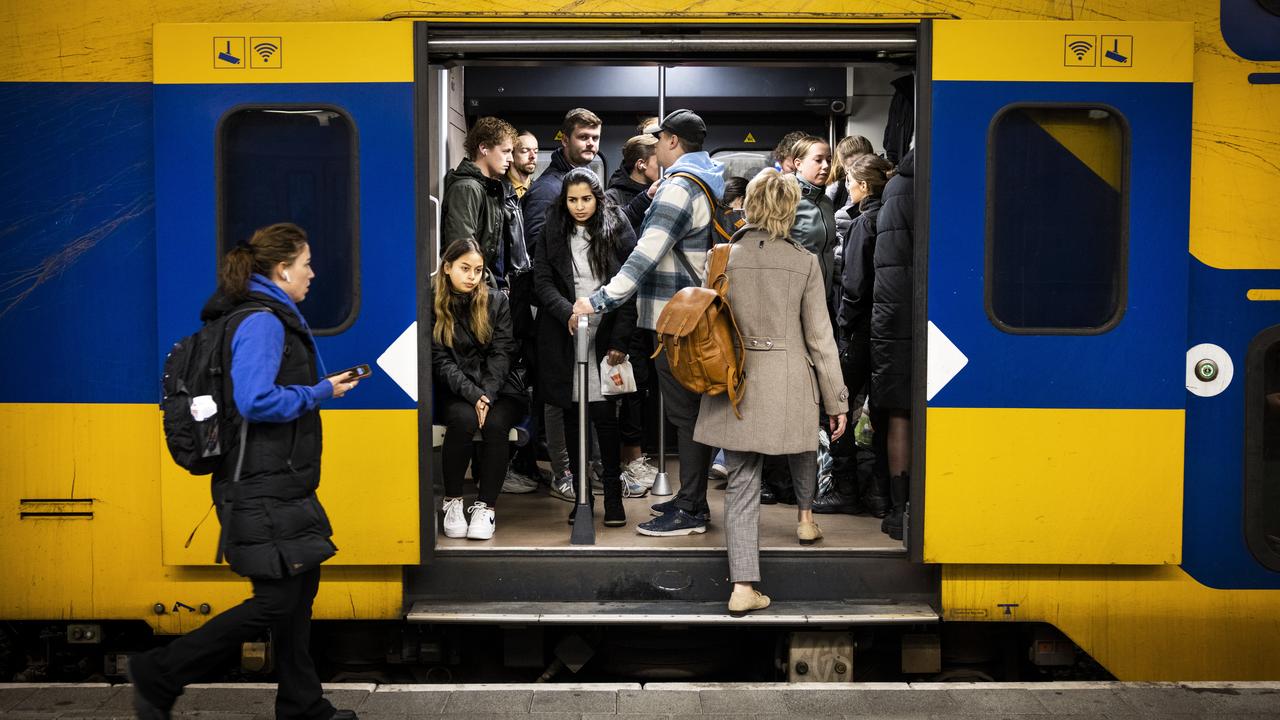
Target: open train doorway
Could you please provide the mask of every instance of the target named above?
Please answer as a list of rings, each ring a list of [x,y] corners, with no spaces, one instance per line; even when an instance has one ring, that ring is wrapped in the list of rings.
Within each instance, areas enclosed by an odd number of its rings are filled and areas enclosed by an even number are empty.
[[[422,269],[434,271],[440,251],[440,213],[445,174],[465,157],[463,141],[466,131],[479,117],[496,116],[537,139],[537,178],[561,144],[561,121],[570,108],[587,108],[602,120],[598,155],[589,164],[607,187],[630,175],[621,151],[628,139],[640,133],[646,120],[680,107],[696,111],[709,128],[703,149],[726,167],[726,176],[748,180],[763,168],[775,166],[774,147],[785,134],[801,130],[833,146],[850,134],[867,137],[877,153],[901,154],[906,147],[884,147],[892,106],[905,104],[909,115],[915,80],[917,29],[879,25],[863,28],[776,30],[695,31],[673,36],[669,27],[659,35],[644,29],[525,29],[423,25],[418,30],[420,103],[426,122],[419,132],[420,235],[430,238]],[[650,518],[650,505],[669,498],[650,495],[625,499],[627,525],[620,528],[597,527],[594,546],[570,546],[569,503],[552,495],[545,484],[530,493],[500,495],[497,505],[497,530],[492,540],[449,539],[438,532],[441,479],[438,450],[423,465],[424,527],[433,537],[424,539],[436,558],[537,556],[614,553],[643,557],[682,555],[724,562],[723,481],[710,480],[708,498],[712,519],[706,534],[663,538],[638,535],[634,526]],[[796,508],[785,494],[762,509],[760,542],[763,561],[858,555],[906,560],[906,547],[881,532],[881,520],[868,513],[819,515],[825,538],[817,545],[800,547],[795,534]],[[659,423],[656,383],[643,404],[643,451],[653,465],[661,465],[657,435]],[[853,482],[871,482],[872,464],[864,452],[842,461]],[[679,477],[674,428],[667,426],[665,468],[675,487]],[[553,442],[538,455],[540,468],[550,477],[557,471]],[[820,492],[833,482],[831,468],[822,469]],[[545,431],[529,442],[546,442]]]

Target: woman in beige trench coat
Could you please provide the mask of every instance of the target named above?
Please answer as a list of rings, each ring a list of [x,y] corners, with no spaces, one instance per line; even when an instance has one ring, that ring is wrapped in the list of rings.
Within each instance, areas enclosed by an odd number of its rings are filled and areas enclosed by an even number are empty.
[[[811,507],[816,481],[817,429],[822,409],[829,416],[833,440],[844,434],[848,400],[826,304],[823,277],[817,257],[788,239],[801,193],[795,178],[766,168],[748,184],[744,208],[748,225],[736,235],[727,266],[728,298],[744,341],[746,386],[739,408],[741,420],[735,415],[727,394],[702,397],[694,438],[697,442],[724,449],[729,470],[725,502],[725,518],[731,581],[735,584],[728,608],[734,614],[768,607],[769,599],[754,589],[753,583],[759,582],[758,535],[761,468],[765,455],[787,455],[793,469],[800,515],[797,533],[802,543],[816,541],[822,534],[813,521]]]

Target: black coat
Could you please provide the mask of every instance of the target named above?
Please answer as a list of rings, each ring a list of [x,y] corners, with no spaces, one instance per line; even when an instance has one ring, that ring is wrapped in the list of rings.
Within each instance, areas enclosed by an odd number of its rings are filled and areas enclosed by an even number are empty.
[[[631,178],[624,168],[618,168],[610,178],[606,196],[611,202],[619,208],[630,223],[637,236],[640,232],[646,212],[652,201],[648,193],[649,185],[637,182]]]
[[[912,276],[915,201],[914,186],[914,151],[907,154],[898,168],[898,174],[889,180],[882,195],[882,205],[877,222],[876,244],[874,251],[874,281],[870,331],[872,375],[871,382],[871,404],[884,409],[910,409],[911,394],[913,281]]]
[[[319,410],[313,408],[288,423],[253,422],[249,424],[240,479],[233,483],[237,453],[229,453],[226,462],[212,476],[212,492],[220,523],[225,524],[222,549],[232,570],[245,578],[275,579],[310,571],[335,554],[337,549],[330,539],[333,529],[315,493],[319,485],[322,448],[322,431]],[[275,385],[314,385],[319,382],[312,339],[294,311],[270,296],[251,292],[249,303],[270,307],[285,328],[283,353]],[[237,304],[225,297],[216,297],[207,304],[201,318],[209,318],[233,310]],[[250,315],[242,314],[228,322],[226,335],[229,344],[241,322]]]
[[[575,353],[575,341],[568,331],[568,323],[575,298],[572,255],[568,236],[551,237],[545,235],[539,244],[534,273],[535,292],[539,300],[537,361],[538,381],[547,402],[555,406],[567,408],[572,406]],[[629,351],[637,317],[634,298],[601,318],[596,334],[594,362],[599,363],[609,350]],[[606,210],[617,214],[615,224],[619,247],[604,281],[613,278],[636,245],[636,236],[621,210],[610,207]]]
[[[482,345],[476,339],[471,326],[470,296],[455,296],[453,312],[455,324],[451,348],[434,340],[435,311],[433,305],[429,306],[429,321],[432,328],[432,365],[437,407],[451,399],[462,399],[473,406],[484,395],[494,402],[500,394],[523,398],[522,382],[510,373],[515,361],[516,349],[508,300],[505,293],[492,288],[486,288],[488,295],[488,316],[492,334],[488,343]]]
[[[837,342],[845,359],[846,381],[851,395],[861,394],[870,378],[870,331],[874,274],[873,260],[876,246],[877,222],[882,206],[881,197],[867,196],[859,205],[855,218],[846,230],[842,254],[843,262],[837,318]]]

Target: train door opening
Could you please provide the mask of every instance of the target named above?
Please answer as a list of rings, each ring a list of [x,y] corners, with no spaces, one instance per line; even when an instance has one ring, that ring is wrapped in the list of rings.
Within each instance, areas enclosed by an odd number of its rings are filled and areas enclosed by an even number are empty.
[[[429,268],[434,271],[440,252],[440,211],[445,174],[462,160],[465,131],[480,117],[496,116],[538,139],[537,178],[561,144],[561,121],[569,108],[588,108],[603,120],[599,152],[590,164],[605,186],[624,183],[631,168],[623,167],[622,146],[661,110],[688,108],[700,114],[709,129],[703,149],[725,166],[725,177],[752,178],[761,168],[774,166],[773,147],[787,132],[802,131],[833,145],[850,134],[868,137],[877,153],[901,154],[907,148],[883,147],[895,92],[905,91],[909,109],[915,69],[915,31],[829,34],[804,39],[771,33],[738,38],[728,51],[697,35],[647,39],[642,35],[595,37],[586,45],[523,33],[460,31],[435,27],[419,33],[419,68],[426,48],[427,127],[420,128],[420,141],[427,149],[424,208],[423,228],[431,238]],[[572,503],[555,498],[543,483],[533,492],[501,495],[496,506],[497,531],[490,541],[450,539],[435,531],[434,550],[440,554],[551,550],[573,552],[566,518]],[[836,552],[905,557],[904,545],[881,532],[881,520],[866,513],[824,514],[818,518],[825,536],[820,544],[802,549],[795,538],[795,507],[784,493],[779,503],[761,507],[761,553]],[[657,539],[636,534],[635,525],[650,519],[650,505],[668,498],[649,496],[626,499],[627,527],[603,528],[597,511],[596,543],[589,549],[633,553],[724,552],[723,481],[710,481],[708,497],[712,518],[707,534]],[[864,448],[850,458],[838,460],[837,480],[828,467],[821,474],[820,493],[834,482],[867,483],[874,468]],[[644,402],[644,453],[657,465],[657,386]],[[675,488],[679,477],[674,428],[668,425],[666,469]],[[432,498],[441,496],[439,454],[433,460]],[[538,464],[547,477],[558,463],[541,452]],[[422,519],[435,528],[439,516]]]

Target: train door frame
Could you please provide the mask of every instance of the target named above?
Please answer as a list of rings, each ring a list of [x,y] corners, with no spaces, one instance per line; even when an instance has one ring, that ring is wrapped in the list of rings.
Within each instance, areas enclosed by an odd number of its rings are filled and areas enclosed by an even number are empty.
[[[545,49],[563,38],[579,38],[584,25],[537,21],[521,23],[480,23],[444,17],[414,19],[415,110],[420,119],[415,128],[415,173],[418,188],[417,249],[419,348],[430,346],[430,330],[425,324],[430,300],[430,276],[435,270],[439,247],[440,200],[430,190],[449,168],[438,165],[447,141],[447,111],[440,106],[449,89],[442,86],[441,65],[476,63],[477,58],[443,59],[433,44],[432,33],[445,29],[451,42],[484,47],[493,30],[515,30],[535,36]],[[830,43],[848,42],[879,30],[896,40],[909,39],[914,55],[917,192],[925,199],[916,205],[915,267],[927,266],[928,149],[924,148],[929,135],[919,131],[931,125],[929,95],[932,61],[931,52],[932,20],[923,18],[890,23],[859,20],[821,25],[821,40]],[[924,344],[927,337],[925,306],[927,278],[917,271],[913,288],[913,338],[914,358],[912,370],[913,468],[910,495],[915,516],[923,518],[925,373]],[[432,474],[432,393],[430,352],[418,352],[419,458],[422,563],[436,556],[437,522]],[[768,65],[783,57],[806,57],[793,47],[773,55],[761,54],[758,44],[728,36],[738,29],[777,31],[781,33],[814,32],[816,26],[776,23],[743,25],[710,23],[681,27],[708,33],[718,53],[681,62]],[[638,53],[611,47],[588,59],[597,64],[661,64],[660,50],[649,49]],[[923,522],[911,523],[903,543],[908,560],[922,562]],[[502,61],[545,63],[560,60],[532,50],[522,53],[506,48]],[[588,23],[593,30],[635,30],[638,25]],[[481,50],[477,54],[482,62],[491,59]],[[689,45],[700,47],[695,39]]]

